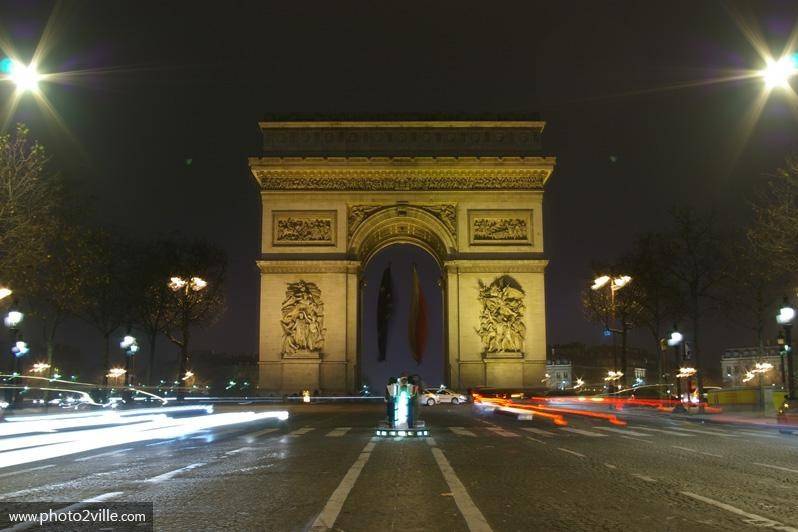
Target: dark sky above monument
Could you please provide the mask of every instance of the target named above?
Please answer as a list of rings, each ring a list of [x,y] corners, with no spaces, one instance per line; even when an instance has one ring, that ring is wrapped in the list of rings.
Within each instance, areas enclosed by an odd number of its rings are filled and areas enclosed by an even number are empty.
[[[729,229],[747,217],[745,197],[761,173],[773,170],[797,144],[796,118],[783,97],[771,97],[753,128],[746,134],[745,118],[762,88],[759,80],[701,84],[735,69],[759,68],[762,62],[737,21],[757,27],[776,56],[780,53],[798,19],[797,2],[636,1],[502,2],[62,2],[1,0],[0,23],[5,40],[21,58],[29,59],[50,20],[43,72],[88,71],[67,85],[46,85],[43,89],[62,119],[63,129],[28,102],[19,107],[15,119],[26,121],[54,154],[56,167],[94,198],[100,223],[116,225],[142,236],[175,230],[207,238],[225,248],[230,256],[229,310],[219,325],[199,336],[197,346],[232,352],[256,352],[260,199],[247,167],[247,157],[259,154],[258,120],[271,113],[364,114],[410,113],[520,115],[538,113],[546,123],[544,151],[559,158],[545,195],[548,342],[601,342],[600,330],[582,319],[578,294],[588,279],[590,259],[611,259],[627,248],[636,232],[664,228],[669,208],[679,203],[716,211]],[[744,333],[728,328],[719,318],[705,345],[710,359],[731,343],[751,343]]]

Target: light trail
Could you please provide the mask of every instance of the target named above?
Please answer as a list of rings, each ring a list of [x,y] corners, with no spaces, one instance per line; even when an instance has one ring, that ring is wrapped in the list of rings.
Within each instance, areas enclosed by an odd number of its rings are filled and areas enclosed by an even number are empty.
[[[0,450],[4,451],[0,456],[0,468],[8,467],[80,453],[92,450],[150,440],[167,440],[179,438],[203,430],[225,426],[269,419],[285,420],[288,416],[288,411],[256,412],[236,412],[176,418],[171,418],[159,413],[148,417],[144,416],[131,418],[139,422],[94,429],[59,432],[11,437],[0,440]]]

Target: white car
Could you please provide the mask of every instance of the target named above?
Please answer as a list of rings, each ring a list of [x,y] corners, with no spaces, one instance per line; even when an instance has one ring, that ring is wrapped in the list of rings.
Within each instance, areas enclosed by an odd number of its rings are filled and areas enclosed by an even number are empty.
[[[422,404],[429,406],[441,403],[450,403],[454,405],[467,402],[467,396],[448,389],[443,388],[441,389],[427,389],[422,395],[421,400]]]

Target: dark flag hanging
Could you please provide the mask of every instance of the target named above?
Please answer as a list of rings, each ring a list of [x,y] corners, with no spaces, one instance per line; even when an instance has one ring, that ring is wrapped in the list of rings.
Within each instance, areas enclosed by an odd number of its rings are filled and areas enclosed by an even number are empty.
[[[383,362],[386,358],[386,351],[387,347],[388,331],[393,309],[392,295],[393,287],[390,265],[383,272],[379,290],[377,308],[377,327],[378,349],[378,360]]]
[[[426,303],[422,292],[416,267],[414,263],[412,271],[412,278],[411,301],[408,329],[408,337],[412,355],[418,364],[421,362],[427,339],[427,316]]]

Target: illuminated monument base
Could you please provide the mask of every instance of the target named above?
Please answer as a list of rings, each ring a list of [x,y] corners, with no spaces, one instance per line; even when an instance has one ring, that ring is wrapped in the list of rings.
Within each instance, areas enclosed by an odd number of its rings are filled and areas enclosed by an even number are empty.
[[[371,258],[390,244],[413,244],[429,252],[441,265],[444,300],[444,381],[448,387],[463,390],[480,386],[503,388],[540,387],[545,374],[546,344],[542,207],[544,186],[554,168],[555,158],[540,155],[541,122],[435,122],[261,122],[264,141],[262,157],[250,159],[250,169],[260,188],[262,201],[262,255],[257,264],[261,274],[259,363],[261,392],[296,393],[302,390],[318,390],[325,393],[352,393],[361,387],[361,358],[377,355],[360,350],[361,277]]]

